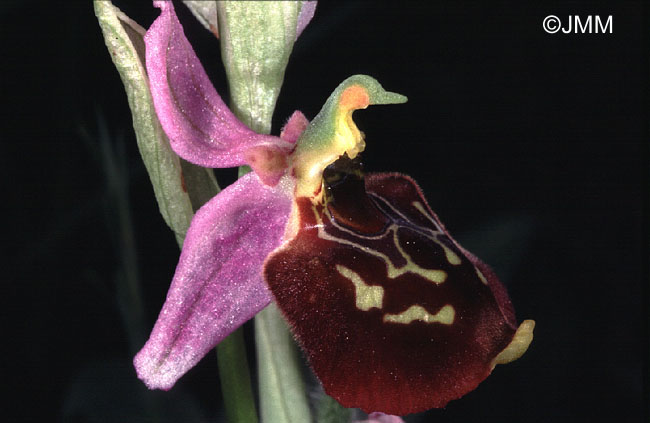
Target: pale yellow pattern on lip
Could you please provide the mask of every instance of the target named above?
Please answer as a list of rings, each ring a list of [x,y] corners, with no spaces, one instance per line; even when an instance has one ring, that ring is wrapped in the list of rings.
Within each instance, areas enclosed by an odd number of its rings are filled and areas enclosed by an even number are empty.
[[[341,265],[336,265],[336,270],[343,276],[352,282],[355,287],[355,291],[356,307],[363,311],[367,311],[373,308],[377,308],[381,309],[383,304],[384,289],[380,286],[373,286],[367,285],[361,277],[357,273],[346,267]]]
[[[488,281],[487,280],[481,271],[476,267],[475,268],[476,272],[479,278],[483,284],[488,285]]]
[[[407,273],[412,273],[420,276],[436,284],[441,284],[447,279],[447,273],[442,270],[423,268],[415,263],[407,253],[403,250],[399,244],[399,239],[397,234],[398,226],[394,224],[390,225],[383,234],[374,238],[380,238],[386,233],[392,231],[394,243],[399,252],[407,263],[399,268],[394,265],[388,256],[375,250],[354,242],[333,236],[327,233],[321,217],[315,207],[311,206],[317,222],[316,227],[318,231],[318,237],[322,239],[335,242],[345,245],[352,246],[381,259],[385,262],[387,269],[387,274],[389,278],[394,279]],[[425,236],[440,245],[440,242],[430,235],[422,234]]]
[[[406,261],[408,263],[403,268],[404,270],[418,275],[436,284],[443,283],[447,277],[447,273],[442,270],[423,268],[414,263],[411,257],[403,249],[400,244],[399,239],[397,234],[397,230],[393,230],[393,235],[394,243],[399,252]]]
[[[422,321],[426,323],[438,323],[450,325],[454,322],[455,316],[455,309],[450,305],[444,305],[436,314],[432,314],[427,311],[420,305],[413,305],[403,312],[398,314],[385,314],[383,317],[383,321],[392,323],[409,324],[414,321]]]
[[[513,361],[521,357],[527,350],[533,339],[533,332],[535,325],[535,321],[531,320],[525,320],[520,325],[516,331],[509,345],[494,358],[491,364],[492,369],[498,364],[505,364]]]
[[[459,265],[461,262],[461,260],[458,255],[457,255],[451,250],[449,248],[445,246],[440,243],[445,253],[446,258],[449,263],[453,265]]]
[[[459,265],[461,262],[461,258],[450,249],[446,246],[440,242],[437,243],[443,248],[447,260],[450,264],[455,265]],[[413,201],[411,204],[424,216],[435,225],[437,229],[439,226],[435,220],[431,217],[422,204],[418,201]]]
[[[430,221],[434,224],[434,226],[438,227],[438,225],[435,221],[429,214],[426,210],[421,202],[417,201],[413,201],[411,204],[421,213]]]
[[[359,310],[368,311],[373,308],[381,309],[383,305],[384,289],[380,286],[373,286],[366,284],[359,274],[348,268],[342,265],[337,264],[336,269],[341,275],[353,283],[355,290],[355,298],[356,306]],[[455,318],[455,309],[450,305],[445,305],[435,314],[431,314],[419,305],[413,305],[403,312],[398,314],[384,314],[383,321],[392,323],[409,324],[416,320],[431,323],[452,324]]]

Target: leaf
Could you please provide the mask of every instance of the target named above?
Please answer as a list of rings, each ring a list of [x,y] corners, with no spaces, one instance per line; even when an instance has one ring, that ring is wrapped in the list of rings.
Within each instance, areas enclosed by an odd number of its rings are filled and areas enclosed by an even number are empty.
[[[205,28],[212,32],[219,39],[218,19],[217,10],[217,4],[216,0],[183,0],[183,2]]]
[[[353,414],[353,410],[343,407],[334,399],[323,392],[320,395],[316,404],[316,423],[343,423],[350,422]]]

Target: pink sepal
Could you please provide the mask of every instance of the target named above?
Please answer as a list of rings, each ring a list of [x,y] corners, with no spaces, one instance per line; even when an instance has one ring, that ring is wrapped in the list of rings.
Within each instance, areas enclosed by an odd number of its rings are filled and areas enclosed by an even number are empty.
[[[170,389],[177,380],[232,331],[251,318],[270,302],[271,295],[262,277],[262,265],[267,256],[280,245],[292,205],[293,180],[284,177],[273,189],[263,185],[255,173],[249,173],[225,189],[202,207],[196,214],[187,233],[179,261],[167,298],[148,341],[133,361],[139,377],[149,388]]]
[[[146,53],[146,64],[153,100],[157,115],[174,151],[184,159],[204,167],[232,167],[246,164],[245,152],[249,149],[262,147],[288,153],[294,145],[274,136],[258,134],[250,129],[238,119],[234,115],[225,104],[210,81],[184,33],[171,1],[159,1],[153,3],[162,11],[145,35]]]
[[[317,4],[317,1],[304,1],[297,20],[296,33],[296,39],[300,36],[302,32],[309,23],[314,16]]]

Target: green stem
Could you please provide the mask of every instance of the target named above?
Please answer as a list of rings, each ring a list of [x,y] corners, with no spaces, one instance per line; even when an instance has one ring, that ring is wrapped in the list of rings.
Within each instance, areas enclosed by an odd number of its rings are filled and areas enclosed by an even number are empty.
[[[231,423],[257,423],[258,419],[250,379],[250,375],[246,355],[246,350],[242,326],[232,333],[217,346],[217,353],[219,373],[227,420]]]
[[[316,404],[316,423],[339,423],[352,421],[353,410],[345,408],[342,406],[335,400],[323,392],[319,397]]]
[[[231,111],[250,128],[258,133],[269,134],[276,101],[281,88],[285,70],[295,39],[295,30],[301,2],[217,2],[222,59],[225,65],[231,97]],[[312,421],[300,369],[296,345],[277,307],[272,304],[255,317],[255,333],[258,363],[260,406],[260,420],[264,423],[308,423]],[[240,168],[240,176],[250,170],[247,166]]]
[[[308,423],[312,421],[300,368],[297,347],[289,330],[277,306],[273,303],[255,317],[255,336],[258,361],[261,420],[266,423]]]

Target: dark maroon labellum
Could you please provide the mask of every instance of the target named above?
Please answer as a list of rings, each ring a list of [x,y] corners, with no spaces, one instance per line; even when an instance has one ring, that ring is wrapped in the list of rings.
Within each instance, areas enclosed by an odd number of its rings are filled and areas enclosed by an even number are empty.
[[[309,198],[297,198],[300,226],[297,236],[268,259],[265,268],[266,280],[326,392],[345,406],[400,415],[441,407],[472,390],[491,373],[496,357],[512,340],[516,330],[514,311],[505,290],[489,267],[461,248],[450,236],[428,205],[416,183],[409,177],[397,174],[372,174],[363,179],[359,171],[327,172],[325,204],[313,204]]]

